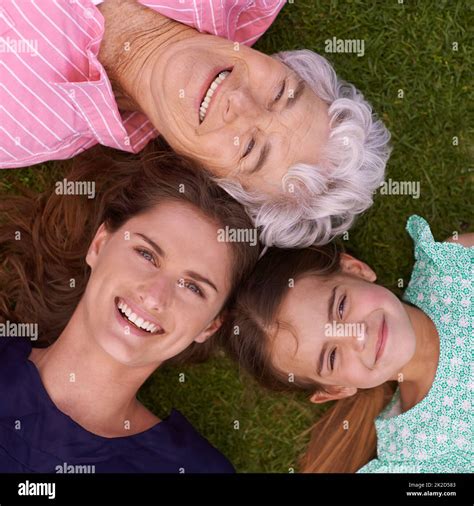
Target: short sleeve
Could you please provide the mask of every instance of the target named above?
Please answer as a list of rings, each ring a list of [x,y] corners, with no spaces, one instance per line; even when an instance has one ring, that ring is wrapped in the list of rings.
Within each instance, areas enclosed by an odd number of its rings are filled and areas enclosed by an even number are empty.
[[[466,272],[466,268],[470,267],[474,262],[474,248],[467,248],[461,244],[450,242],[437,242],[434,238],[427,222],[420,216],[412,215],[407,222],[406,229],[414,242],[415,248],[415,259],[423,265],[427,262],[434,264],[438,270],[448,272],[452,274],[456,272]]]

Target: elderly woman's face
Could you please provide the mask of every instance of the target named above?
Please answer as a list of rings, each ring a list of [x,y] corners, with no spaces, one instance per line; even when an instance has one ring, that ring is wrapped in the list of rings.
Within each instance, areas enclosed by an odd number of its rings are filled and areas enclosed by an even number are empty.
[[[281,179],[291,165],[298,163],[317,163],[329,132],[327,105],[313,93],[311,89],[300,82],[298,76],[285,65],[270,57],[252,49],[215,36],[201,35],[172,44],[154,68],[152,77],[155,117],[150,118],[154,124],[160,125],[160,132],[175,151],[201,161],[217,176],[237,179],[245,188],[273,193],[281,190]],[[224,70],[231,70],[220,83],[214,79]],[[212,82],[213,94],[207,97]]]

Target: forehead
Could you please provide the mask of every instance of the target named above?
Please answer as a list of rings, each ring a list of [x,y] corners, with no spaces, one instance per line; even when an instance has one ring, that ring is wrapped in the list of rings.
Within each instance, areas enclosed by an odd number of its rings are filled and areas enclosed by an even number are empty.
[[[334,284],[334,280],[308,275],[295,281],[294,287],[289,289],[278,311],[277,320],[281,324],[275,327],[272,342],[272,355],[274,364],[282,370],[289,370],[302,362],[306,363],[308,355],[314,355],[315,342],[324,334],[324,325],[327,321],[327,302]]]
[[[212,276],[222,287],[227,285],[232,262],[232,254],[229,244],[218,240],[218,229],[222,226],[213,222],[198,209],[186,202],[166,201],[141,214],[135,216],[125,223],[123,227],[124,231],[139,232],[145,235],[158,244],[173,264],[178,264],[184,268]]]
[[[287,110],[283,108],[268,124],[264,125],[263,138],[269,141],[272,150],[266,166],[260,171],[247,175],[244,171],[242,183],[251,183],[258,184],[262,189],[265,187],[279,192],[281,188],[281,180],[291,166],[300,163],[312,165],[317,165],[321,163],[329,136],[329,120],[327,104],[318,97],[306,83],[304,91],[293,108]],[[288,70],[293,77],[289,78],[288,92],[294,92],[299,79],[292,71]]]
[[[308,274],[296,280],[291,284],[279,310],[279,317],[288,321],[295,326],[300,322],[307,319],[308,315],[312,317],[326,313],[327,305],[327,300],[335,283],[335,277],[330,278]]]

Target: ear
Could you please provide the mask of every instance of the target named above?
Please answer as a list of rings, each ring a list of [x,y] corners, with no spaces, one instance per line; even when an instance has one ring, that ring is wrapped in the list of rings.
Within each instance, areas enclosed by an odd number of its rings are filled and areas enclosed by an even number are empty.
[[[94,267],[97,261],[100,252],[103,246],[106,242],[110,234],[107,230],[105,225],[103,222],[98,229],[89,247],[86,257],[86,263],[92,268]]]
[[[199,343],[203,343],[211,337],[221,326],[224,320],[224,315],[220,314],[215,318],[211,322],[194,340],[194,341]]]
[[[322,391],[318,391],[313,394],[310,398],[310,402],[318,404],[323,403],[334,400],[342,399],[353,395],[357,392],[357,388],[353,387],[331,387],[329,393]]]
[[[363,279],[370,282],[375,282],[377,278],[376,274],[368,265],[346,253],[342,253],[340,261],[341,268],[344,273],[352,275]]]

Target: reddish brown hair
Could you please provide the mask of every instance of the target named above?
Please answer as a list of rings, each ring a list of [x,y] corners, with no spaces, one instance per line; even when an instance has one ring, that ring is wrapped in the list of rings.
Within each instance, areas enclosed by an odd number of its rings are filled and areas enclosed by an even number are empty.
[[[195,162],[170,152],[154,153],[147,152],[135,157],[120,154],[102,147],[96,147],[75,159],[66,177],[68,181],[95,181],[96,199],[89,199],[85,196],[57,195],[52,189],[40,194],[20,188],[21,195],[3,195],[0,204],[0,319],[16,322],[38,322],[40,337],[35,345],[48,346],[57,338],[69,320],[85,289],[89,276],[89,268],[85,261],[87,250],[99,225],[104,222],[112,233],[134,216],[147,211],[160,202],[172,200],[190,204],[211,221],[224,228],[253,228],[252,223],[242,207],[211,181],[205,170]],[[222,311],[227,311],[234,290],[257,262],[260,246],[242,242],[229,243],[232,254],[231,291]],[[210,339],[202,344],[194,343],[175,359],[181,361],[200,361],[207,358],[216,339]],[[76,284],[73,289],[69,282],[73,279]]]

